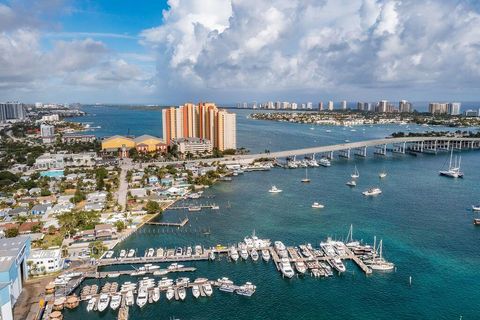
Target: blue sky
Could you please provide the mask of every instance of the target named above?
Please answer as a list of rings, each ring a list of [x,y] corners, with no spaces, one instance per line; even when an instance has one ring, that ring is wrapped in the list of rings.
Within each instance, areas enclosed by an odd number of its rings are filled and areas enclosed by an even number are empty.
[[[296,101],[359,100],[375,101],[380,99],[421,101],[436,100],[480,100],[480,8],[478,1],[468,0],[418,1],[410,0],[201,0],[138,1],[12,0],[0,0],[0,100],[67,102],[144,103],[174,104],[189,101],[209,100],[224,103],[247,101],[290,100]]]

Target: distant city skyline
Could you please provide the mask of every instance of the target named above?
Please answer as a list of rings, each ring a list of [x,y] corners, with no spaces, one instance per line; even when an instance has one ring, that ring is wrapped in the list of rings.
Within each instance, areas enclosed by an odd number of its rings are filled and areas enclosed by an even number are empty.
[[[187,101],[215,101],[219,104],[233,104],[239,101],[283,100],[326,101],[377,101],[381,99],[419,101],[480,101],[480,53],[478,49],[478,31],[480,27],[480,7],[472,0],[448,0],[440,2],[424,2],[400,0],[289,1],[205,0],[200,7],[194,0],[160,1],[122,1],[113,5],[110,1],[26,0],[0,0],[0,102],[10,101],[35,102],[125,103],[177,105]]]

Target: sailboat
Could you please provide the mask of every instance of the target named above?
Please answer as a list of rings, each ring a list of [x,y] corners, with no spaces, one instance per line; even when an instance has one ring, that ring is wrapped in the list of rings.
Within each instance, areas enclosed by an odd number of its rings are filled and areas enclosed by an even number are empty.
[[[463,172],[460,171],[460,168],[461,158],[460,156],[457,163],[457,157],[454,158],[453,165],[452,166],[453,154],[453,148],[452,148],[450,157],[449,166],[448,170],[443,170],[439,171],[439,175],[454,178],[463,178]]]
[[[378,249],[375,253],[372,260],[368,261],[365,261],[372,270],[383,271],[389,271],[393,269],[394,268],[394,264],[385,260],[383,257],[383,238],[379,243]],[[376,236],[375,238],[375,243],[376,241]],[[377,252],[379,253],[377,257]]]
[[[351,175],[351,179],[352,178],[354,179],[359,178],[359,172],[355,164],[355,168],[354,171]]]
[[[300,181],[303,183],[309,183],[310,181],[310,179],[308,177],[308,169],[306,166],[305,171],[305,178],[304,178]]]
[[[354,241],[353,238],[353,225],[351,224],[350,226],[348,236],[347,234],[346,246],[350,248],[356,247],[360,245],[361,244],[357,241]]]

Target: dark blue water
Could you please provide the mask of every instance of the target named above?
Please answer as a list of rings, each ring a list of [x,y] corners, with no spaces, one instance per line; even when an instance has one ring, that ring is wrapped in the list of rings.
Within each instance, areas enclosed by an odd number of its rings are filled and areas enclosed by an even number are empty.
[[[213,279],[226,276],[238,283],[251,281],[257,285],[257,292],[250,298],[215,291],[211,298],[194,299],[189,292],[186,302],[167,302],[164,295],[157,304],[147,305],[141,310],[136,307],[131,308],[131,319],[168,319],[173,316],[183,319],[458,319],[478,319],[478,301],[480,293],[478,244],[480,240],[480,229],[473,226],[470,205],[480,200],[479,192],[480,154],[476,151],[462,153],[462,165],[466,179],[454,180],[438,176],[438,171],[448,158],[448,154],[411,156],[401,155],[335,161],[330,168],[309,169],[310,184],[302,184],[303,170],[274,169],[268,172],[247,173],[234,178],[233,182],[219,183],[206,191],[206,196],[213,196],[196,202],[215,202],[220,205],[220,210],[194,213],[167,211],[162,219],[166,221],[176,221],[188,214],[191,224],[183,229],[175,230],[151,226],[144,227],[116,248],[138,248],[140,253],[150,247],[168,247],[200,244],[208,246],[238,242],[255,229],[257,235],[274,240],[280,240],[289,245],[307,242],[317,244],[328,236],[344,239],[352,223],[355,237],[372,243],[374,235],[384,240],[384,255],[398,266],[396,272],[376,273],[367,277],[354,265],[348,264],[346,274],[328,279],[296,278],[289,280],[282,279],[272,263],[256,262],[229,262],[225,259],[213,262],[185,263],[199,268],[196,272],[183,275],[191,278],[206,277]],[[328,134],[325,127],[316,127],[312,131],[308,125],[256,121],[245,119],[248,112],[240,111],[238,123],[239,144],[258,152],[264,149],[277,150],[332,143],[342,141],[383,137],[393,131],[402,130],[398,126],[358,127],[355,132],[334,127]],[[345,184],[356,163],[361,176],[357,187],[350,190]],[[379,186],[383,191],[382,195],[367,200],[360,193],[370,186]],[[65,312],[65,319],[80,319],[87,315],[83,303],[77,310]],[[87,318],[114,319],[116,314],[110,311],[100,314],[91,312]],[[274,195],[267,192],[273,183],[285,191]],[[315,200],[326,204],[325,209],[315,210],[310,207]],[[158,121],[156,129],[152,122],[146,122],[145,130],[155,130],[162,124]],[[384,168],[388,173],[387,178],[380,180],[377,175]],[[210,232],[209,237],[201,233],[207,228]],[[142,120],[154,117],[141,115]]]

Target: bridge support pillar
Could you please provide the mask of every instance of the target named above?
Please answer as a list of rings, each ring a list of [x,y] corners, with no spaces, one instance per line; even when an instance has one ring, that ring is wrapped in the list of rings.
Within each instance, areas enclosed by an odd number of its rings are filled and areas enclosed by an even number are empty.
[[[385,144],[381,145],[379,145],[375,146],[375,149],[374,154],[385,156],[386,156],[387,149],[387,145]]]
[[[345,158],[350,159],[351,150],[350,148],[345,150],[340,150],[339,153],[339,157],[341,157]]]
[[[406,148],[406,142],[402,142],[404,143],[394,143],[393,146],[392,152],[394,153],[398,153],[405,154]]]
[[[355,156],[366,157],[367,155],[367,148],[365,145],[364,147],[356,148],[354,150],[354,154]]]
[[[334,154],[334,152],[333,151],[329,151],[329,152],[324,153],[324,157],[325,157],[330,160],[333,160]]]

